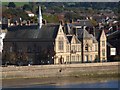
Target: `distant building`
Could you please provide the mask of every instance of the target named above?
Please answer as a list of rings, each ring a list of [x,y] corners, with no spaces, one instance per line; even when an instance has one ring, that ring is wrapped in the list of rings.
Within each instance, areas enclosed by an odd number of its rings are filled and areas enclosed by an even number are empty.
[[[0,52],[2,52],[3,48],[3,39],[4,39],[7,32],[6,30],[0,30]]]
[[[25,11],[28,15],[30,17],[34,17],[36,15],[30,11]]]

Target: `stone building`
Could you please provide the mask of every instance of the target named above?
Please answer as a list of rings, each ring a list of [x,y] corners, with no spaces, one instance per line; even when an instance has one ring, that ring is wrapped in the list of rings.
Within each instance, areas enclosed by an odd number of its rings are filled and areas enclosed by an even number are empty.
[[[107,52],[106,45],[106,34],[105,36],[104,30],[101,30],[97,32],[96,31],[97,35],[90,34],[87,30],[86,31],[87,26],[81,26],[81,25],[79,22],[79,26],[74,26],[74,23],[72,29],[70,29],[69,25],[71,24],[67,25],[67,31],[68,33],[65,32],[62,25],[60,25],[60,27],[58,31],[57,35],[55,39],[55,50],[56,54],[55,55],[54,64],[61,63],[74,63],[87,62],[106,61],[107,61],[107,57],[106,52]]]
[[[35,64],[57,64],[62,63],[60,64],[67,63],[74,63],[89,62],[102,61],[106,61],[107,59],[106,52],[106,37],[103,29],[98,32],[100,33],[96,32],[97,35],[90,34],[86,29],[87,28],[86,26],[78,27],[79,26],[72,28],[73,27],[69,28],[70,24],[60,25],[62,24],[44,24],[46,25],[42,25],[41,29],[39,29],[39,26],[24,26],[10,27],[8,31],[4,40],[4,48],[3,53],[13,53],[13,52],[17,55],[19,55],[15,57],[20,57],[21,55],[21,59],[19,58],[16,59],[21,60],[23,56],[24,55],[28,55],[25,57],[28,57],[28,61],[32,61]]]
[[[88,62],[107,61],[107,57],[106,52],[107,54],[106,43],[106,36],[104,32],[104,30],[95,30],[95,29],[91,23],[90,24],[89,20],[79,20],[79,22],[74,23],[73,21],[69,23],[61,23],[56,24],[52,23],[53,24],[47,23],[42,24],[42,16],[40,6],[39,8],[39,19],[38,21],[39,25],[22,26],[18,25],[19,26],[14,26],[8,27],[8,31],[3,42],[4,44],[3,48],[3,52],[2,57],[3,63],[9,62],[11,64],[18,64],[22,63],[22,65],[26,63],[26,64],[30,63],[35,64],[62,64],[77,63]]]

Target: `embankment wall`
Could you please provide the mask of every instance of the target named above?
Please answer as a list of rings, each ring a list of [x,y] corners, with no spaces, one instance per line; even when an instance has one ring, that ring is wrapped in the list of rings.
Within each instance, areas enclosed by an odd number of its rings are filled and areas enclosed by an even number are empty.
[[[53,77],[70,76],[80,76],[92,74],[105,74],[103,73],[108,74],[115,73],[117,74],[119,70],[118,70],[120,62],[106,62],[102,63],[88,63],[74,64],[70,64],[54,65],[41,65],[25,66],[12,66],[4,67],[0,67],[2,75],[0,78],[4,79],[17,78],[29,78],[46,77]]]

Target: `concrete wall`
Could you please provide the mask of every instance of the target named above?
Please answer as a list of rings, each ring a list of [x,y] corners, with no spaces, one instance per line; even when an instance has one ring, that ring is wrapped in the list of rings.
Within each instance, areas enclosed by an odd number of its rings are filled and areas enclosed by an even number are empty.
[[[111,72],[112,70],[112,73],[117,73],[118,71],[118,66],[120,63],[120,62],[107,62],[105,63],[92,63],[76,64],[72,64],[56,65],[43,65],[35,66],[37,65],[33,66],[22,66],[18,67],[16,66],[0,67],[1,70],[2,68],[2,74],[1,78],[27,78],[43,77],[54,77],[69,76],[74,75],[75,77],[75,73],[78,73],[82,75],[82,74],[91,73],[97,72],[98,73],[104,72],[109,73],[109,71]]]

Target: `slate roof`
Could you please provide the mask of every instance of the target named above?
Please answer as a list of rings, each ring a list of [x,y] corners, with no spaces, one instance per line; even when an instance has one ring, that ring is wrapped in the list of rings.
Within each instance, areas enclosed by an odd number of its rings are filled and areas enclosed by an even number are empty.
[[[38,33],[38,38],[45,39],[55,39],[56,38],[59,27],[59,24],[56,24],[52,25],[46,25],[42,26],[42,27],[39,34]]]
[[[70,36],[67,36],[67,38],[69,42],[70,43],[71,43],[72,37],[72,35],[68,35]]]
[[[30,41],[33,40],[34,42],[34,39],[38,39],[38,42],[40,40],[41,41],[45,41],[54,40],[57,34],[59,26],[59,24],[46,24],[48,25],[43,25],[41,29],[38,29],[38,25],[30,26],[21,26],[13,27],[9,28],[5,38],[6,41],[12,39],[13,40],[17,40],[15,41],[19,40],[17,41],[21,40],[20,41],[24,40],[22,41],[26,40]]]
[[[69,25],[70,27],[77,26],[84,26],[93,27],[93,24],[88,20],[79,20],[79,22],[70,23]]]
[[[77,29],[77,34],[78,38],[80,41],[84,39],[88,39],[92,38],[94,43],[98,43],[97,42],[96,36],[95,38],[92,34],[88,34],[90,33],[86,30],[84,29]]]
[[[87,38],[91,38],[90,35],[87,30],[81,29],[77,29],[77,34],[79,39]]]

